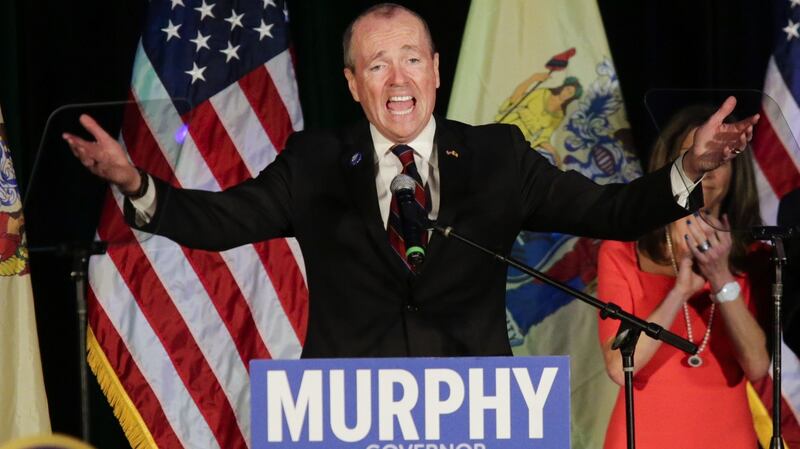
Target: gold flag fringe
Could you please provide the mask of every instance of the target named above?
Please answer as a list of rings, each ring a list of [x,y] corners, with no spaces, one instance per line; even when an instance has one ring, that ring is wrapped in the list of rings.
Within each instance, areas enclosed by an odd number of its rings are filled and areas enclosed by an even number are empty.
[[[132,448],[137,449],[158,449],[154,439],[139,412],[123,387],[90,328],[87,330],[87,361],[99,384],[123,430]]]

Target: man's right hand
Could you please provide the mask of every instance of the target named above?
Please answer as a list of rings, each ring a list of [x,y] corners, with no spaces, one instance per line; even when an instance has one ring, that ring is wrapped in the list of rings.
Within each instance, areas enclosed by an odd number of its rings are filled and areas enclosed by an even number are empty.
[[[77,136],[67,133],[61,134],[73,153],[90,172],[117,186],[125,194],[131,194],[137,192],[142,182],[139,172],[134,165],[130,162],[120,144],[113,138],[92,118],[86,114],[82,114],[79,119],[81,125],[95,138],[94,142],[87,141]]]

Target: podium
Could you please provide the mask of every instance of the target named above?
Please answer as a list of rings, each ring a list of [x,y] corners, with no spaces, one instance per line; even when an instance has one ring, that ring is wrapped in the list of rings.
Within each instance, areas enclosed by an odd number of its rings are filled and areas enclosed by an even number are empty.
[[[328,449],[435,449],[570,448],[569,358],[565,356],[545,357],[387,358],[363,359],[253,360],[250,365],[251,391],[251,447],[257,449],[323,448]]]

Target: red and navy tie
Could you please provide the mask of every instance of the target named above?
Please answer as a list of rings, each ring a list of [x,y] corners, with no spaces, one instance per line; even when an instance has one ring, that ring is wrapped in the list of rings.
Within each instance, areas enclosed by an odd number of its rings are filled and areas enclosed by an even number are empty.
[[[398,144],[391,148],[392,153],[401,161],[402,167],[402,173],[411,177],[416,181],[415,196],[416,202],[421,211],[425,212],[419,216],[427,216],[431,209],[430,191],[427,185],[423,187],[421,179],[414,160],[414,153],[412,148],[406,145]],[[390,244],[409,269],[413,269],[408,263],[406,255],[406,246],[403,238],[402,229],[402,225],[398,202],[396,197],[393,193],[391,201],[390,212],[387,227]],[[428,233],[425,229],[421,230],[420,241],[424,247],[427,243]]]

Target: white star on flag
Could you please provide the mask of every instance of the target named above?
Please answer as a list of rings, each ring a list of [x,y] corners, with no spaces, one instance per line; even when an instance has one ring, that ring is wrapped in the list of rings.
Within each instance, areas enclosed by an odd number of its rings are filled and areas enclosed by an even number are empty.
[[[210,49],[208,42],[210,35],[203,36],[201,32],[198,29],[197,33],[197,37],[194,39],[190,39],[190,42],[193,42],[196,46],[196,53],[202,48]]]
[[[232,31],[237,27],[235,26],[243,27],[241,20],[244,14],[241,14],[237,15],[233,9],[231,12],[231,16],[227,18],[223,19],[226,21],[230,23],[231,23],[231,31]]]
[[[205,0],[203,0],[201,6],[193,9],[200,12],[201,16],[200,20],[202,21],[203,20],[207,17],[215,18],[214,14],[212,13],[212,9],[214,6],[214,4],[207,4]]]
[[[167,42],[169,42],[172,37],[174,37],[180,39],[180,37],[178,33],[178,31],[181,26],[181,24],[173,25],[171,21],[172,20],[168,20],[168,25],[166,28],[162,28],[161,31],[164,31],[167,35]]]
[[[194,82],[198,79],[202,79],[200,80],[206,81],[203,75],[203,73],[206,68],[207,67],[198,67],[196,63],[193,62],[193,66],[192,70],[186,71],[184,72],[192,76],[192,80],[191,83],[194,84]]]
[[[793,8],[795,6],[800,6],[800,0],[790,0],[790,7]]]
[[[787,41],[791,41],[794,38],[800,38],[800,33],[798,29],[800,26],[800,22],[795,23],[790,19],[788,25],[782,29],[787,35]]]
[[[170,0],[172,4],[171,7],[172,10],[174,10],[176,6],[180,5],[181,6],[185,7],[183,0]]]
[[[268,6],[272,6],[277,8],[277,6],[274,1],[275,0],[262,0],[264,4],[264,9],[267,9]],[[800,0],[792,0],[795,1],[800,1]]]
[[[268,36],[268,37],[272,38],[271,29],[273,26],[273,24],[266,24],[262,18],[261,23],[261,24],[258,28],[254,28],[254,30],[258,32],[260,36],[259,41],[263,40],[263,38]]]
[[[226,63],[230,61],[230,59],[234,58],[238,60],[240,59],[237,52],[240,46],[240,45],[233,46],[231,42],[229,40],[228,45],[228,47],[219,51],[223,53],[226,55]]]

